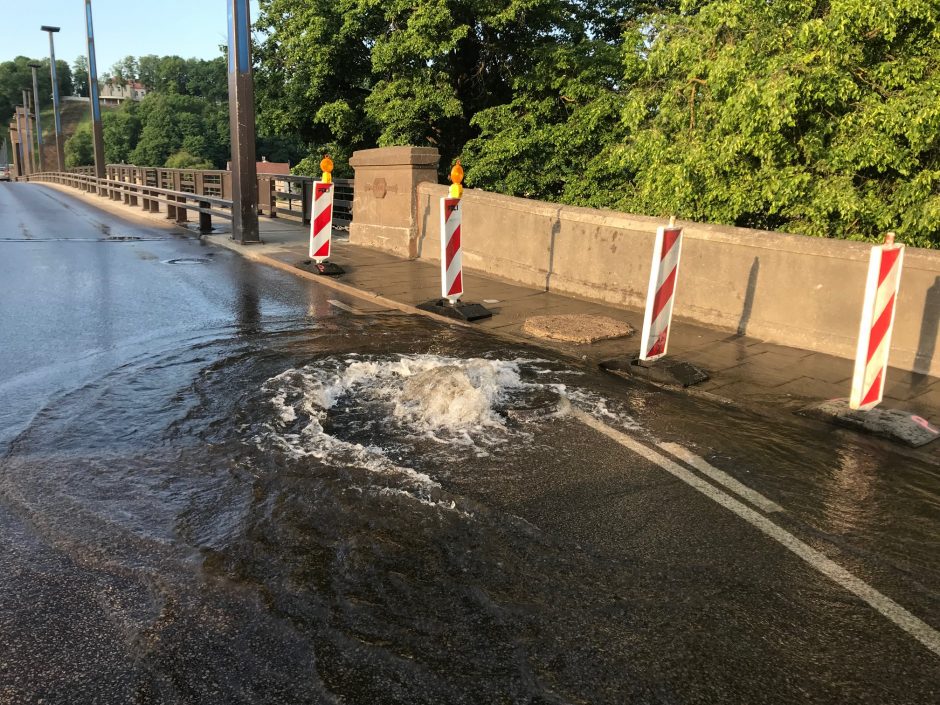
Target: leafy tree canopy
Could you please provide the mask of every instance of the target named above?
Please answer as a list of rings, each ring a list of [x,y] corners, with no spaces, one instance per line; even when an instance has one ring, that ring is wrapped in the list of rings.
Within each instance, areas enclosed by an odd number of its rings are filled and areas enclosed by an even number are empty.
[[[6,132],[6,126],[14,115],[15,107],[23,103],[22,90],[33,90],[32,71],[28,64],[33,63],[41,64],[37,73],[39,93],[39,104],[42,109],[52,104],[51,76],[49,59],[33,59],[23,56],[18,56],[14,60],[0,63],[0,122]],[[56,66],[60,95],[72,95],[72,74],[67,62],[56,60]]]
[[[74,94],[78,96],[85,97],[89,97],[89,71],[87,59],[84,55],[80,55],[75,60],[73,64],[72,71],[74,88]]]
[[[259,119],[268,133],[300,135],[315,156],[327,150],[343,165],[354,148],[407,143],[440,147],[444,172],[459,153],[468,167],[467,184],[507,193],[578,204],[826,236],[875,239],[891,228],[910,244],[940,245],[940,5],[934,0],[688,0],[639,2],[563,0],[309,0],[261,0],[257,27],[264,37],[257,49]]]
[[[223,56],[208,60],[200,59],[184,59],[178,56],[166,56],[146,55],[138,58],[131,56],[126,57],[112,66],[110,75],[120,86],[131,81],[138,81],[151,91],[179,94],[203,98],[212,102],[224,102],[228,99],[226,66]]]
[[[90,123],[83,123],[77,128],[72,137],[67,140],[64,146],[66,168],[71,168],[90,165],[94,164],[94,152],[92,131]]]
[[[167,160],[165,165],[167,168],[186,169],[213,169],[214,165],[209,161],[200,158],[184,150],[182,150],[170,156]]]
[[[227,106],[222,106],[202,98],[180,94],[155,92],[147,95],[136,108],[136,117],[140,125],[139,139],[129,157],[132,163],[146,166],[163,165],[171,156],[181,151],[217,166],[224,165],[229,148]]]
[[[257,26],[266,36],[257,50],[260,118],[268,132],[297,133],[309,143],[345,162],[352,150],[364,146],[406,144],[438,146],[448,163],[479,130],[470,122],[478,112],[511,102],[519,81],[546,69],[556,52],[590,52],[595,43],[606,46],[618,40],[622,24],[633,12],[630,3],[614,0],[589,3],[576,0],[398,0],[315,0],[300,4],[289,0],[261,0]]]
[[[825,0],[816,2],[741,0],[685,1],[679,12],[658,16],[646,35],[637,34],[625,43],[621,122],[616,136],[589,162],[586,179],[571,182],[563,194],[569,200],[661,215],[673,212],[695,219],[827,236],[874,238],[894,229],[910,244],[940,244],[940,4],[927,0]],[[592,179],[621,185],[606,196],[587,186]]]

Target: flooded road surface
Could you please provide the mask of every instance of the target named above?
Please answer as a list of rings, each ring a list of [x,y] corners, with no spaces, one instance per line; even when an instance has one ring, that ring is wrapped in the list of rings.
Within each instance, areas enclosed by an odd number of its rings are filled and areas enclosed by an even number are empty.
[[[795,417],[760,419],[710,402],[630,384],[547,355],[419,318],[385,312],[158,228],[123,221],[42,186],[0,186],[0,642],[0,703],[540,703],[938,703],[940,697],[940,479],[935,450],[911,452]]]

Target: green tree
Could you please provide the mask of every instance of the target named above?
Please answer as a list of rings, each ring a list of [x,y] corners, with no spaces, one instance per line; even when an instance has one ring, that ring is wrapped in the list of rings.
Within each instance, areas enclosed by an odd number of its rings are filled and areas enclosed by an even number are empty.
[[[184,95],[188,95],[189,69],[188,62],[179,56],[167,56],[161,58],[157,71],[157,90]]]
[[[131,155],[138,142],[141,130],[141,124],[138,114],[138,105],[135,101],[129,100],[123,102],[120,108],[116,110],[109,110],[102,113],[102,128],[106,162],[110,164],[127,163],[132,162]]]
[[[189,59],[188,76],[188,82],[186,88],[186,93],[197,97],[201,97],[213,102],[227,102],[228,98],[227,68],[224,58],[219,57],[209,60]]]
[[[210,60],[196,59],[184,59],[178,56],[169,56],[145,55],[138,59],[132,56],[126,57],[112,67],[113,76],[120,86],[126,81],[138,80],[149,90],[201,97],[214,102],[227,101],[227,71],[224,57],[218,57]]]
[[[328,149],[342,157],[359,146],[406,144],[438,146],[447,164],[479,130],[470,119],[481,111],[511,102],[518,80],[547,65],[547,55],[562,46],[573,54],[590,48],[590,38],[600,32],[602,43],[618,36],[628,3],[587,3],[576,0],[424,0],[416,4],[413,0],[314,0],[299,7],[291,0],[261,0],[257,26],[267,36],[256,52],[260,63],[258,80],[261,121],[267,131],[300,134],[315,150]]]
[[[22,90],[32,90],[32,73],[28,64],[37,62],[41,65],[38,71],[38,86],[39,90],[38,103],[42,108],[51,104],[51,79],[48,59],[36,60],[24,56],[20,56],[11,61],[0,63],[0,124],[5,124],[13,117],[15,106],[22,104]],[[70,95],[72,91],[72,75],[66,62],[56,61],[57,78],[61,95]]]
[[[553,19],[555,28],[538,41],[532,40],[526,52],[530,60],[526,71],[513,73],[509,100],[476,112],[470,123],[480,131],[464,148],[468,184],[518,196],[575,201],[582,195],[577,189],[584,167],[620,135],[621,112],[628,83],[623,76],[624,36],[634,37],[653,15],[655,8],[630,6],[614,2],[585,6],[575,4]],[[589,192],[610,190],[600,183],[594,188],[588,187]]]
[[[327,150],[342,164],[356,147],[407,143],[440,147],[445,171],[454,156],[464,153],[469,184],[504,192],[571,203],[819,235],[867,239],[894,228],[907,243],[940,245],[940,24],[940,5],[934,0],[779,0],[678,0],[586,3],[581,0],[385,0],[315,0],[299,5],[291,0],[261,0],[257,26],[265,38],[257,49],[259,121],[267,134],[296,134],[308,145],[311,165]]]
[[[361,8],[352,0],[341,0],[340,5],[322,0],[299,4],[281,0],[262,0],[256,26],[267,35],[267,39],[255,49],[255,58],[259,65],[256,76],[259,128],[266,134],[298,135],[315,155],[329,150],[338,160],[348,159],[353,149],[374,145],[378,135],[377,126],[365,115],[364,102],[371,89],[372,77],[370,46],[381,29],[381,11],[365,4]]]
[[[213,169],[214,165],[207,160],[195,156],[184,150],[181,150],[170,156],[165,163],[166,168],[187,169]]]
[[[225,124],[227,112],[224,107],[201,98],[170,93],[155,92],[146,96],[137,109],[137,117],[140,122],[140,136],[130,157],[133,163],[143,166],[162,166],[170,156],[182,149],[198,158],[216,165],[224,164],[227,148],[227,130],[224,135],[220,129],[220,124]]]
[[[139,81],[149,90],[156,90],[158,87],[158,81],[160,58],[156,55],[146,55],[140,57],[138,61],[138,73]]]
[[[56,59],[56,77],[59,88],[60,96],[61,97],[74,95],[74,88],[71,68],[67,62]],[[49,73],[49,61],[44,59],[43,64],[45,73]],[[50,86],[51,84],[51,73],[50,76]]]
[[[766,3],[755,0],[716,0],[683,3],[683,12],[661,18],[650,49],[636,44],[627,63],[636,65],[636,81],[622,114],[626,137],[600,157],[629,184],[611,204],[630,210],[663,214],[671,212],[702,220],[826,236],[875,239],[891,228],[910,244],[926,245],[940,242],[940,4],[923,0],[858,0]]]
[[[89,97],[89,75],[87,59],[83,54],[75,59],[73,63],[72,77],[74,89],[74,95],[85,97]]]
[[[137,80],[140,70],[138,60],[133,56],[127,56],[112,66],[111,70],[111,74],[116,84],[122,87]]]
[[[94,163],[94,149],[92,132],[90,123],[83,123],[77,128],[72,137],[67,140],[64,147],[66,163],[66,167],[70,168],[91,165]]]

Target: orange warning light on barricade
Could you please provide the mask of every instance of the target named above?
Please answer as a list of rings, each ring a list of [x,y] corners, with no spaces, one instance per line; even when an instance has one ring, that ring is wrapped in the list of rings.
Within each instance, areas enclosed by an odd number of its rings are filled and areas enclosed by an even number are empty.
[[[463,189],[462,184],[464,176],[464,171],[458,158],[450,173],[450,179],[452,183],[449,194],[451,198],[461,198]]]
[[[329,155],[325,155],[320,163],[320,167],[323,173],[321,181],[324,183],[332,183],[332,172],[334,167],[334,163]]]

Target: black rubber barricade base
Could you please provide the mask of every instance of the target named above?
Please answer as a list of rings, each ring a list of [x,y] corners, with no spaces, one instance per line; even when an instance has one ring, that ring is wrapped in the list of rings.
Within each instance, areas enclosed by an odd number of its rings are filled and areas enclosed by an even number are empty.
[[[309,259],[305,259],[295,264],[296,267],[312,273],[327,276],[336,276],[344,274],[343,268],[333,263],[326,261],[320,263],[316,263]]]
[[[446,317],[469,322],[480,320],[492,317],[493,313],[480,304],[457,302],[453,305],[446,299],[436,299],[416,306],[418,309],[434,313]]]
[[[661,358],[655,361],[640,361],[638,353],[634,355],[602,361],[599,366],[606,371],[625,378],[642,379],[653,383],[671,386],[687,387],[702,383],[709,379],[708,373],[696,366],[684,361],[667,358]]]
[[[831,422],[837,425],[880,436],[916,448],[936,440],[940,435],[940,428],[935,427],[925,419],[906,411],[876,407],[868,411],[852,410],[847,399],[834,399],[806,407],[798,411],[799,415]]]

